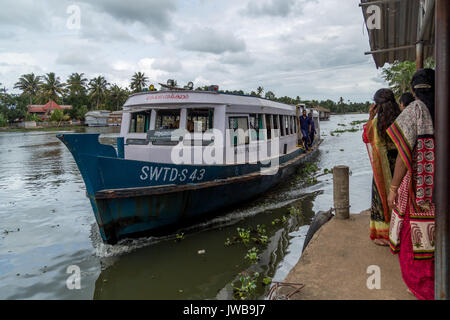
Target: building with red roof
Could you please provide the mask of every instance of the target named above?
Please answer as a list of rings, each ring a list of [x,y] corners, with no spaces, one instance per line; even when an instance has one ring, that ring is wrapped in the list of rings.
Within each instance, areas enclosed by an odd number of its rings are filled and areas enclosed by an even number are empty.
[[[72,109],[72,105],[59,105],[55,102],[51,100],[46,104],[44,105],[28,105],[27,107],[29,115],[30,114],[35,114],[39,117],[44,120],[48,119],[53,111],[58,109],[59,110],[64,110],[68,109],[68,110]]]

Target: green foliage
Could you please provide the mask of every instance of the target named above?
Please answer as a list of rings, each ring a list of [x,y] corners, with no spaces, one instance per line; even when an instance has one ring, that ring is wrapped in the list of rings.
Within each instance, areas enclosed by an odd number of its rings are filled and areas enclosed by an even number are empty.
[[[180,241],[184,240],[184,233],[180,233],[179,235],[177,232],[176,237],[175,241],[177,242],[181,242]]]
[[[226,247],[227,245],[227,247],[232,245],[232,243],[230,239],[228,237],[224,244]]]
[[[404,92],[411,92],[410,84],[412,77],[416,71],[416,63],[414,62],[406,61],[402,62],[396,61],[392,64],[387,66],[382,69],[382,77],[386,80],[398,99]],[[425,67],[430,68],[435,68],[435,62],[431,57],[425,61]]]
[[[298,216],[301,215],[301,211],[300,209],[293,206],[289,209],[289,211],[290,215],[294,216]]]
[[[254,264],[258,263],[259,257],[258,255],[259,251],[256,247],[251,248],[253,249],[249,249],[245,257],[245,258],[249,260]]]
[[[246,300],[252,297],[252,296],[255,292],[257,287],[256,283],[258,278],[259,278],[259,274],[260,273],[256,272],[251,276],[242,276],[239,278],[239,282],[236,286],[233,282],[231,285],[233,289],[233,298],[237,300]]]
[[[264,279],[263,277],[263,284],[266,285],[266,286],[271,284],[272,280],[273,279],[269,277],[265,277]]]
[[[3,127],[7,125],[7,121],[6,119],[2,113],[0,113],[0,127]]]
[[[244,244],[248,244],[250,241],[250,236],[251,230],[249,230],[241,228],[237,228],[238,233],[241,240]]]
[[[56,109],[51,113],[50,120],[50,121],[57,122],[63,121],[64,117],[64,114],[62,110]]]

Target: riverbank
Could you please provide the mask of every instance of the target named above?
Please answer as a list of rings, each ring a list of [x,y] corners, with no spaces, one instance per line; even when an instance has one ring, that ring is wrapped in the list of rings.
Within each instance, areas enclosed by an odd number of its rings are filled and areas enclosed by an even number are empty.
[[[416,299],[408,290],[402,279],[398,257],[391,254],[389,247],[381,247],[373,244],[369,237],[369,211],[365,211],[358,215],[351,215],[350,220],[341,220],[334,218],[317,231],[298,262],[285,278],[284,282],[305,284],[303,289],[290,298],[294,300],[412,300]],[[367,285],[368,280],[374,272],[367,273],[370,266],[378,266],[380,271],[381,288],[370,290]],[[279,295],[285,295],[293,290],[284,288],[279,290]]]
[[[0,127],[0,132],[24,132],[43,131],[51,131],[49,132],[56,131],[66,131],[75,130],[87,127],[84,125],[73,125],[69,126],[65,126],[45,127],[23,128],[4,127]]]

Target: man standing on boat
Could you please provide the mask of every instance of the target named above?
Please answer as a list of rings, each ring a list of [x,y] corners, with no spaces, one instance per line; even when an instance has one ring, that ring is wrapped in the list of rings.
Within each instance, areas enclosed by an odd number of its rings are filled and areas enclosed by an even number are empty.
[[[313,118],[313,114],[311,111],[309,114],[310,127],[309,128],[309,147],[313,147],[311,146],[313,145],[316,132],[314,119]]]
[[[307,152],[309,149],[308,144],[310,129],[311,124],[310,123],[310,119],[307,115],[306,110],[303,110],[303,113],[301,117],[300,118],[300,127],[302,134],[303,138],[302,138],[305,149]]]

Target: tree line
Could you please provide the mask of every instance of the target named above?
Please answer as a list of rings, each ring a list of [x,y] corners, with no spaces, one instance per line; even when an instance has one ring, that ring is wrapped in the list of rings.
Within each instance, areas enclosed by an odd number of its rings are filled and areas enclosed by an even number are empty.
[[[27,113],[27,106],[35,104],[43,105],[52,100],[61,105],[72,105],[72,110],[64,110],[64,114],[58,112],[54,117],[58,121],[65,119],[74,119],[83,120],[86,113],[92,110],[120,110],[130,94],[140,92],[148,88],[149,79],[143,72],[137,72],[131,77],[129,87],[123,88],[116,84],[110,84],[104,76],[98,76],[90,79],[86,78],[84,73],[72,73],[64,82],[55,73],[51,72],[41,76],[32,73],[22,75],[14,85],[14,89],[20,90],[20,94],[9,94],[7,89],[0,86],[1,100],[0,125],[5,125],[7,121],[12,122],[19,120],[39,120]],[[256,90],[247,93],[242,90],[224,91],[219,92],[259,97],[291,105],[304,104],[308,107],[320,106],[328,109],[333,113],[368,112],[371,102],[352,102],[341,97],[337,102],[329,99],[323,101],[302,99],[298,96],[294,98],[286,96],[277,97],[273,91],[267,91],[260,85]],[[209,86],[195,88],[197,91],[208,90]]]

